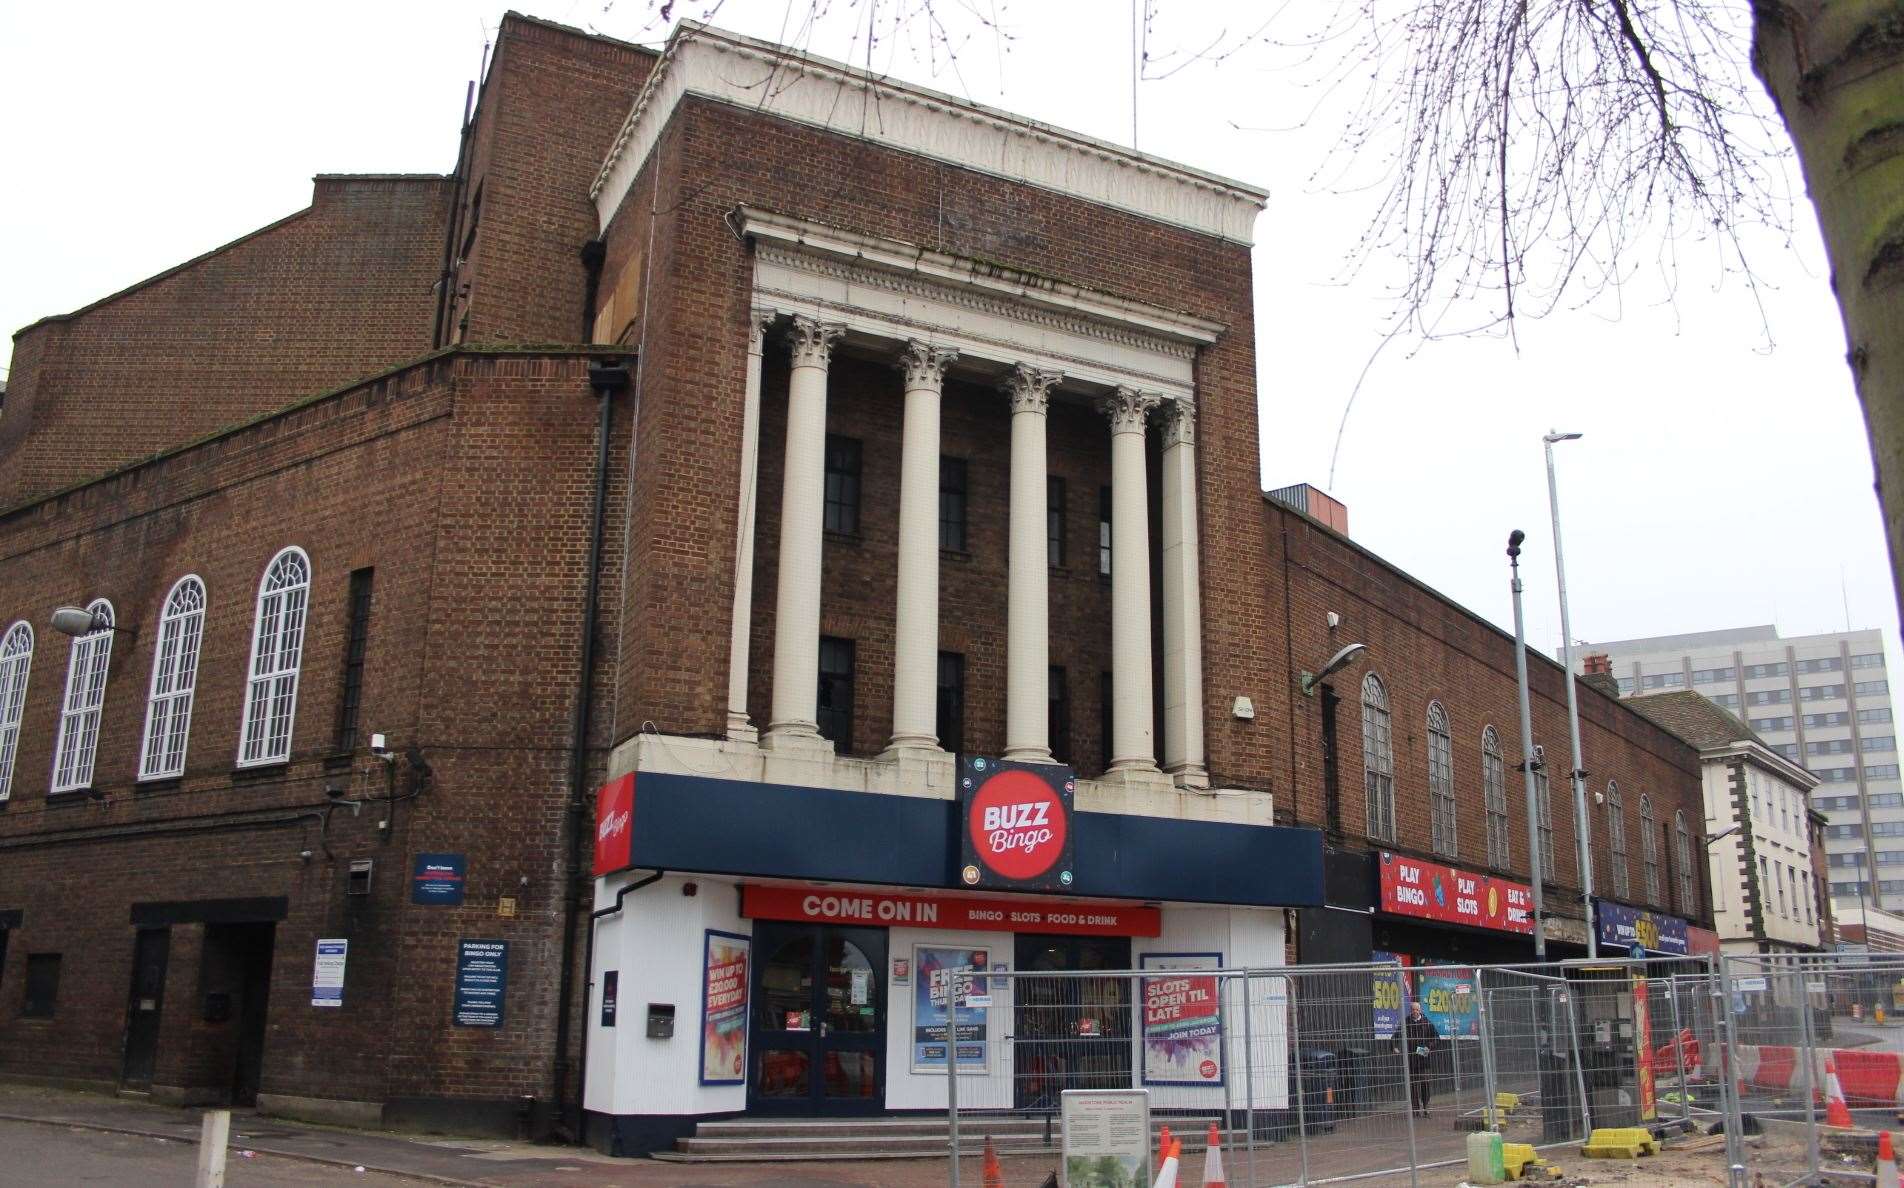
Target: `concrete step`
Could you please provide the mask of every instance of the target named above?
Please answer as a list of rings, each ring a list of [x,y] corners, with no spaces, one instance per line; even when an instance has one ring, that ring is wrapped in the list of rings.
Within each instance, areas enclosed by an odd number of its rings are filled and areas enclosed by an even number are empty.
[[[785,1162],[925,1158],[943,1157],[949,1143],[949,1129],[943,1115],[914,1117],[838,1119],[742,1119],[701,1123],[694,1136],[679,1140],[675,1151],[656,1153],[655,1158],[670,1162]],[[1044,1117],[1001,1114],[960,1117],[961,1149],[975,1155],[989,1136],[1001,1157],[1056,1152],[1062,1136],[1054,1119],[1048,1133]],[[1153,1119],[1153,1134],[1169,1123],[1187,1152],[1203,1150],[1210,1118]],[[1242,1142],[1240,1130],[1225,1134],[1225,1143]]]

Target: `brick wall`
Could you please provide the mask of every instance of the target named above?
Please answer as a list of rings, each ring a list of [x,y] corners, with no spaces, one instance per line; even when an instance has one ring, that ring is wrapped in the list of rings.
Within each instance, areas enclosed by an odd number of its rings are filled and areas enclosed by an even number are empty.
[[[428,350],[451,185],[444,177],[317,177],[311,207],[74,313],[42,320],[18,333],[7,406],[0,415],[0,507],[6,507],[268,412],[296,398],[343,385]]]
[[[1277,805],[1298,823],[1327,826],[1322,777],[1320,697],[1302,698],[1295,690],[1300,669],[1315,669],[1347,642],[1366,642],[1369,651],[1329,682],[1342,699],[1337,730],[1341,771],[1341,836],[1352,844],[1367,838],[1361,682],[1374,671],[1386,685],[1392,718],[1397,830],[1394,847],[1480,870],[1489,869],[1482,784],[1482,731],[1491,724],[1499,735],[1505,766],[1511,860],[1500,873],[1528,878],[1528,835],[1512,639],[1295,511],[1263,499],[1268,532],[1289,612],[1290,659],[1271,713],[1291,722],[1289,795]],[[1607,807],[1593,801],[1612,779],[1623,790],[1631,902],[1646,904],[1639,795],[1650,794],[1659,826],[1669,831],[1676,812],[1684,811],[1698,861],[1705,812],[1696,750],[1585,683],[1578,696],[1597,895],[1612,895]],[[1579,887],[1564,673],[1557,665],[1529,651],[1534,741],[1545,746],[1551,785],[1555,864],[1546,881]],[[1440,701],[1449,716],[1457,810],[1457,853],[1435,855],[1430,822],[1426,716],[1430,701]],[[1696,909],[1677,903],[1675,853],[1658,833],[1663,901],[1649,904],[1675,914],[1709,920],[1709,906],[1695,877]],[[1570,906],[1550,901],[1548,909],[1580,914],[1577,896]],[[1331,633],[1324,618],[1331,610],[1341,615],[1341,626]]]
[[[29,619],[38,633],[12,797],[0,814],[0,905],[25,911],[9,953],[63,952],[59,1014],[49,1021],[18,1019],[24,959],[0,971],[0,1070],[101,1081],[117,1078],[132,954],[133,902],[286,895],[291,913],[277,928],[263,1090],[373,1100],[437,1095],[503,1102],[523,1093],[549,1098],[562,916],[569,731],[575,693],[598,407],[585,379],[587,357],[506,354],[442,356],[0,518],[0,620]],[[309,552],[313,578],[291,761],[260,772],[233,770],[258,577],[271,555],[289,543]],[[116,640],[101,726],[94,798],[46,798],[68,641],[43,626],[52,605],[108,596],[133,635]],[[186,771],[179,780],[134,783],[160,602],[174,580],[189,571],[206,581],[208,600]],[[381,761],[333,751],[350,572],[367,565],[376,571],[360,730],[421,747],[435,775],[416,800],[328,813],[327,782],[363,799],[390,789]],[[196,932],[176,927],[162,1027],[160,1079],[212,1077],[221,1038],[193,1022],[200,972]],[[513,946],[508,1026],[495,1032],[449,1026],[456,939],[463,935],[507,939]],[[468,900],[461,909],[408,906],[409,856],[423,849],[468,854]],[[308,1006],[313,944],[320,935],[351,939],[345,1008],[329,1011]],[[349,859],[374,859],[373,895],[342,894]],[[609,531],[604,604],[616,599],[620,531]],[[625,458],[611,467],[610,511],[620,507]],[[605,721],[595,737],[595,766],[608,739]],[[400,763],[393,788],[411,787]]]

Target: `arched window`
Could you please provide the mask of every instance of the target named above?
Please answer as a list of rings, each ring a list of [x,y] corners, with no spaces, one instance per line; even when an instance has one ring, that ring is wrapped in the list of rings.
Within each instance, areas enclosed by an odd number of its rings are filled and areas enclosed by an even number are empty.
[[[1538,819],[1538,838],[1540,850],[1541,877],[1542,881],[1559,882],[1559,874],[1555,862],[1555,851],[1550,778],[1544,764],[1535,770],[1535,785]],[[1541,748],[1536,747],[1536,752],[1541,754]]]
[[[1691,837],[1684,812],[1676,811],[1674,825],[1678,891],[1677,909],[1681,915],[1694,916],[1694,890],[1695,884],[1692,860]],[[1796,913],[1796,892],[1794,886],[1794,916]]]
[[[1367,826],[1368,835],[1379,840],[1395,841],[1396,831],[1393,768],[1392,727],[1387,693],[1379,677],[1372,673],[1365,677],[1362,688],[1363,730]]]
[[[1508,819],[1505,768],[1497,731],[1490,725],[1483,730],[1482,747],[1484,802],[1486,817],[1488,862],[1492,867],[1506,868],[1511,860],[1511,836]]]
[[[308,557],[300,548],[285,548],[272,559],[260,583],[239,753],[240,767],[286,761],[290,753],[311,571]]]
[[[112,649],[114,613],[110,601],[97,598],[85,608],[102,627],[73,639],[69,654],[69,665],[56,746],[52,794],[88,788],[92,783],[100,720]]]
[[[30,625],[24,620],[13,623],[0,641],[0,802],[9,798],[19,731],[33,650],[34,636]]]
[[[1452,765],[1452,743],[1448,719],[1445,709],[1438,701],[1430,702],[1427,715],[1428,753],[1428,783],[1430,796],[1432,845],[1437,853],[1453,856],[1458,854],[1456,805]]]
[[[1613,894],[1618,898],[1624,899],[1630,895],[1629,864],[1622,792],[1615,781],[1609,780],[1606,793],[1606,804]]]
[[[199,577],[188,575],[174,584],[163,605],[156,644],[139,775],[142,780],[179,776],[184,768],[205,608],[205,587]]]
[[[1659,859],[1659,840],[1650,795],[1642,793],[1639,800],[1639,808],[1646,896],[1648,904],[1660,904],[1663,897],[1660,880]]]

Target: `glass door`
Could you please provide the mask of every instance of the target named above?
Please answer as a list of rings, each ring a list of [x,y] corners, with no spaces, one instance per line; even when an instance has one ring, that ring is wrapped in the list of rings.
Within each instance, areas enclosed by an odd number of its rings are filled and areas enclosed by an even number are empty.
[[[1017,1109],[1056,1110],[1064,1089],[1131,1088],[1132,987],[1130,977],[1028,978],[1015,982],[1017,1011],[1013,1049]],[[1028,974],[1051,971],[1129,970],[1131,962],[1129,939],[1020,934],[1015,945],[1018,969]]]
[[[749,1109],[757,1112],[796,1114],[862,1114],[882,1111],[885,1049],[887,933],[881,929],[839,928],[758,922],[755,929],[756,972],[751,1015]]]

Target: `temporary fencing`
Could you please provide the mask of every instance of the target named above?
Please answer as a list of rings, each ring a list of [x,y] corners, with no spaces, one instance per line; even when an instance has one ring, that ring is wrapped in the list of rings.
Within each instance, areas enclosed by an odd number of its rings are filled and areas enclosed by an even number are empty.
[[[1202,1151],[1215,1135],[1226,1185],[1329,1183],[1383,1177],[1416,1179],[1422,1170],[1464,1164],[1469,1133],[1498,1128],[1507,1140],[1549,1149],[1582,1142],[1594,1126],[1640,1125],[1660,1119],[1715,1120],[1724,1114],[1725,1081],[1713,1054],[1723,1049],[1712,962],[1668,959],[1465,967],[1376,963],[1219,969],[1214,956],[1152,955],[1133,970],[973,970],[944,979],[947,1008],[936,1027],[915,1035],[913,1077],[942,1077],[955,1186],[961,1154],[972,1158],[989,1142],[1001,1159],[1007,1183],[1135,1183],[1133,1137],[1154,1176],[1165,1125],[1183,1145],[1179,1183],[1191,1184],[1207,1164]],[[1066,1168],[1066,1093],[1113,1090],[1105,1109],[1139,1111],[1088,1127],[1094,1147],[1074,1150]],[[962,1075],[944,1076],[950,1050],[956,1049]],[[1105,1135],[1123,1126],[1125,1150]]]

